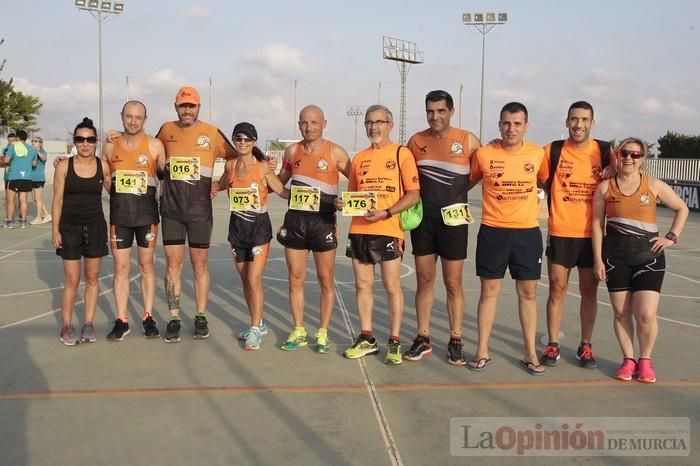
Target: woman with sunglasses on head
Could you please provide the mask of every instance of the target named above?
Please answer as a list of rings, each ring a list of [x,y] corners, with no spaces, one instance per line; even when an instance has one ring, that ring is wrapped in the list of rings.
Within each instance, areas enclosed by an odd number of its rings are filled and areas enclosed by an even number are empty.
[[[32,170],[32,180],[33,196],[37,211],[36,218],[29,222],[33,225],[51,222],[52,218],[42,198],[42,193],[45,183],[45,167],[47,159],[47,153],[43,146],[43,139],[39,136],[32,138],[32,145],[37,153],[37,165]]]
[[[614,314],[614,328],[624,359],[613,377],[627,382],[636,375],[639,382],[654,383],[656,379],[651,355],[658,332],[657,312],[665,269],[664,250],[677,243],[688,214],[688,208],[670,186],[660,180],[645,174],[644,167],[648,149],[642,140],[628,137],[619,144],[617,152],[617,176],[601,182],[594,195],[592,240],[594,253],[594,273],[599,280],[606,282]],[[656,215],[656,203],[657,199],[674,212],[674,218],[667,234],[660,236]],[[634,345],[635,323],[639,349],[639,359],[634,360]]]
[[[54,183],[52,243],[63,260],[64,272],[64,288],[61,300],[62,319],[63,323],[59,339],[66,345],[72,346],[79,342],[94,342],[96,338],[93,321],[99,293],[98,279],[102,258],[108,254],[108,242],[107,227],[102,208],[102,191],[103,187],[109,192],[111,180],[109,164],[95,156],[97,140],[97,133],[92,121],[86,117],[75,127],[73,139],[78,155],[59,162],[55,169]],[[72,326],[72,318],[78,287],[81,277],[81,257],[84,258],[83,267],[85,286],[84,297],[85,317],[79,338]]]
[[[234,126],[232,137],[233,144],[238,154],[237,158],[227,161],[221,178],[218,184],[218,190],[228,189],[229,197],[230,217],[228,239],[231,245],[234,262],[243,283],[244,293],[250,315],[250,328],[240,332],[239,339],[245,341],[244,349],[248,351],[259,350],[261,342],[261,337],[267,334],[267,329],[262,320],[264,297],[262,278],[269,252],[272,230],[267,203],[268,192],[272,191],[282,196],[285,190],[284,186],[270,169],[263,153],[255,144],[257,137],[257,131],[253,125],[245,121]]]

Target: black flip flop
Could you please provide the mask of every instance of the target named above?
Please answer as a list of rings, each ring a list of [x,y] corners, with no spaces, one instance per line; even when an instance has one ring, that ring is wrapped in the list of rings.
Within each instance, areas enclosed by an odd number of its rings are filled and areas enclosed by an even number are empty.
[[[477,360],[472,359],[466,365],[469,370],[474,371],[485,371],[491,362],[491,358],[481,358]]]
[[[521,367],[530,375],[535,376],[541,376],[545,374],[545,370],[536,370],[542,368],[542,364],[536,364],[529,361],[521,360],[520,363]]]

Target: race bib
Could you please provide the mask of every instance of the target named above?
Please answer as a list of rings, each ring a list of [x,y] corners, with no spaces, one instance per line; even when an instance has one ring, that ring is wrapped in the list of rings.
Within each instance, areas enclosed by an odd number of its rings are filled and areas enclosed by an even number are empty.
[[[148,184],[147,183],[148,180],[146,171],[140,170],[116,170],[116,182],[115,191],[118,193],[142,195],[147,193]]]
[[[229,188],[229,201],[230,211],[247,211],[260,209],[260,200],[258,186],[253,187],[239,188]]]
[[[448,226],[455,226],[475,223],[474,220],[469,209],[469,205],[465,203],[456,203],[451,205],[441,208],[441,213],[444,224]]]
[[[200,157],[170,157],[169,161],[170,171],[170,179],[173,180],[189,181],[200,180]]]
[[[316,187],[296,186],[291,186],[290,198],[290,202],[289,206],[291,210],[318,212],[320,209],[320,201],[321,193],[320,188]]]
[[[377,205],[377,193],[372,191],[373,192],[343,192],[342,195],[343,206],[342,213],[343,216],[364,216],[369,212],[376,209]]]

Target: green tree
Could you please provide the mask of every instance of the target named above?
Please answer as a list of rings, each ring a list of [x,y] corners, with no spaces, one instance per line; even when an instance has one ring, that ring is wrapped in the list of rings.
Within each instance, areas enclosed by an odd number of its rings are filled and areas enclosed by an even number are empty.
[[[694,135],[686,135],[669,131],[665,135],[658,139],[659,158],[700,158],[700,136]]]
[[[30,133],[36,132],[40,129],[36,127],[38,116],[42,107],[39,98],[14,90],[12,78],[8,81],[0,80],[0,128],[17,129],[22,129]]]

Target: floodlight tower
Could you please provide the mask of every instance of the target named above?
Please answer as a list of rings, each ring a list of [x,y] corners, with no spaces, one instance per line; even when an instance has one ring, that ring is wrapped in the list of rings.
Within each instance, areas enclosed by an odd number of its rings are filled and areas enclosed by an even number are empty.
[[[73,4],[80,10],[88,11],[97,22],[98,26],[98,61],[99,113],[99,144],[101,148],[103,141],[103,78],[102,55],[102,24],[107,18],[111,14],[117,15],[123,13],[125,5],[123,1],[82,0],[75,0]]]
[[[463,13],[463,24],[474,26],[482,35],[482,51],[481,74],[480,116],[479,137],[483,142],[483,127],[484,105],[484,77],[485,55],[485,38],[487,33],[497,25],[505,24],[508,19],[508,14],[504,12],[498,14],[492,12],[488,13]]]
[[[423,63],[424,59],[423,52],[419,50],[415,42],[412,42],[385,36],[383,38],[383,59],[396,61],[401,77],[401,94],[400,113],[399,144],[405,144],[406,128],[406,77],[411,64],[418,64]]]
[[[353,155],[357,154],[357,131],[358,127],[359,119],[364,116],[365,110],[363,107],[356,105],[351,105],[347,107],[346,115],[353,117],[355,126],[354,137],[354,153]]]

